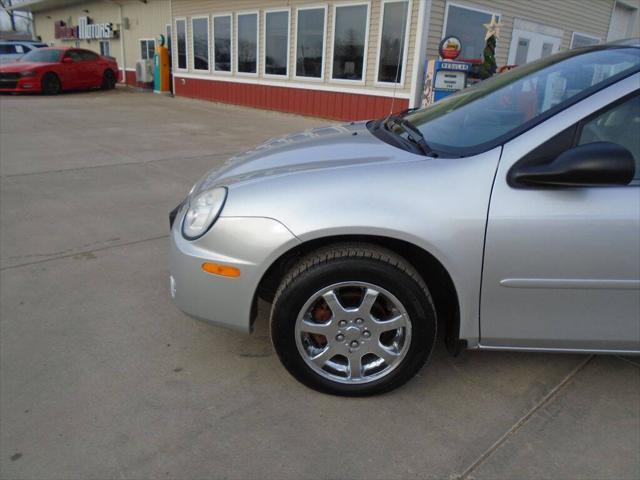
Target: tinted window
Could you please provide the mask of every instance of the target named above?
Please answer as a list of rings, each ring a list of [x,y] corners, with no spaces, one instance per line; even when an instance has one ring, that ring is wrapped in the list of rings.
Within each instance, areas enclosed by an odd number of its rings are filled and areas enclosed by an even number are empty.
[[[321,78],[323,69],[323,56],[324,40],[325,18],[325,9],[320,8],[316,9],[311,9],[299,10],[297,14],[297,31],[296,54],[296,75],[302,77]]]
[[[76,50],[69,50],[65,55],[65,57],[70,58],[75,62],[81,62],[83,59],[81,54],[80,51]]]
[[[378,82],[400,83],[402,77],[404,44],[405,37],[408,6],[408,2],[404,1],[383,3],[384,7],[380,49],[380,55],[378,69]]]
[[[193,68],[197,70],[209,70],[209,35],[208,31],[209,27],[208,18],[193,18],[192,21]]]
[[[460,54],[460,59],[481,59],[485,45],[485,37],[486,31],[484,24],[490,23],[493,14],[469,9],[452,5],[449,5],[447,16],[447,21],[445,37],[453,35],[459,38],[462,44],[462,50]],[[499,20],[499,16],[496,16],[496,20]]]
[[[0,54],[15,54],[16,50],[14,45],[6,44],[1,44],[0,47]]]
[[[177,67],[181,69],[187,69],[186,43],[186,20],[176,20],[176,27],[177,49]]]
[[[231,16],[224,16],[213,18],[214,44],[214,70],[229,72],[231,71]]]
[[[579,144],[584,144],[603,141],[616,143],[623,146],[629,150],[632,154],[636,163],[635,180],[640,180],[640,96],[636,96],[608,110],[584,124],[579,139]]]
[[[21,57],[20,61],[25,62],[34,62],[43,63],[58,62],[62,53],[62,50],[48,50],[35,49],[25,55]]]
[[[238,30],[237,34],[238,38],[238,50],[237,54],[238,58],[237,64],[238,72],[249,73],[257,73],[257,14],[242,14],[237,16],[237,20]]]
[[[97,61],[99,57],[96,53],[89,51],[84,50],[80,51],[80,56],[83,61]]]
[[[289,14],[286,10],[282,12],[267,12],[265,15],[265,73],[273,75],[288,75],[287,71],[289,47],[288,43],[289,35],[288,29],[289,19]]]
[[[613,76],[622,77],[637,69],[640,64],[640,50],[635,48],[617,48],[574,51],[566,51],[519,67],[491,78],[433,104],[425,109],[410,114],[405,117],[417,126],[436,150],[440,147],[444,151],[452,151],[488,144],[523,127],[535,123],[537,119],[555,107],[562,108],[583,95],[596,90]]]

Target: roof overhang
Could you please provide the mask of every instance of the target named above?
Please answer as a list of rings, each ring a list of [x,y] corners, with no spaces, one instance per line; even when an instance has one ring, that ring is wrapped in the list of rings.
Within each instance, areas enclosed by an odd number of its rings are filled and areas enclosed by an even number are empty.
[[[9,10],[16,11],[22,11],[36,13],[70,6],[85,3],[83,0],[33,0],[18,4],[9,8]]]

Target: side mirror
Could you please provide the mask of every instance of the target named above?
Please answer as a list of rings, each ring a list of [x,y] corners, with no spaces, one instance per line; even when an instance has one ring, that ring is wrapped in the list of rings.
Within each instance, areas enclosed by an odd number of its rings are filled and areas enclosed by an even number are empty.
[[[62,63],[69,64],[74,63],[74,60],[70,57],[65,57],[62,59]]]
[[[576,146],[564,152],[550,162],[534,165],[514,166],[508,174],[508,181],[511,186],[578,187],[595,186],[613,186],[626,185],[634,178],[635,170],[635,162],[633,156],[629,150],[618,144],[610,142],[594,142],[587,144]]]

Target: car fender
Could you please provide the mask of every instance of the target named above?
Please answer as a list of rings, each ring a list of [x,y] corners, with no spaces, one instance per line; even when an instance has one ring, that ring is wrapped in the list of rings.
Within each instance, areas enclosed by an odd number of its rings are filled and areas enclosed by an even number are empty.
[[[470,346],[477,344],[479,328],[479,297],[486,223],[490,194],[501,151],[501,146],[478,155],[464,158],[427,158],[415,156],[420,160],[399,163],[389,162],[372,165],[360,164],[265,177],[259,180],[231,185],[223,214],[227,216],[257,216],[273,218],[282,223],[303,243],[319,238],[346,235],[377,235],[403,240],[424,249],[444,265],[452,279],[459,295],[461,328],[460,336],[468,341]]]

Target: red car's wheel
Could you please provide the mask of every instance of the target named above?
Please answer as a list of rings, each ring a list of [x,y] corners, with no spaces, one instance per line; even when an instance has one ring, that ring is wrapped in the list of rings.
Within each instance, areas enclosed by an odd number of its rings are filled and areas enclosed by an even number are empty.
[[[46,95],[55,95],[61,92],[62,86],[59,77],[54,73],[48,73],[43,76],[42,83],[42,92]]]
[[[115,88],[116,84],[116,78],[114,72],[109,69],[104,72],[103,77],[101,88],[104,90],[107,90]]]

